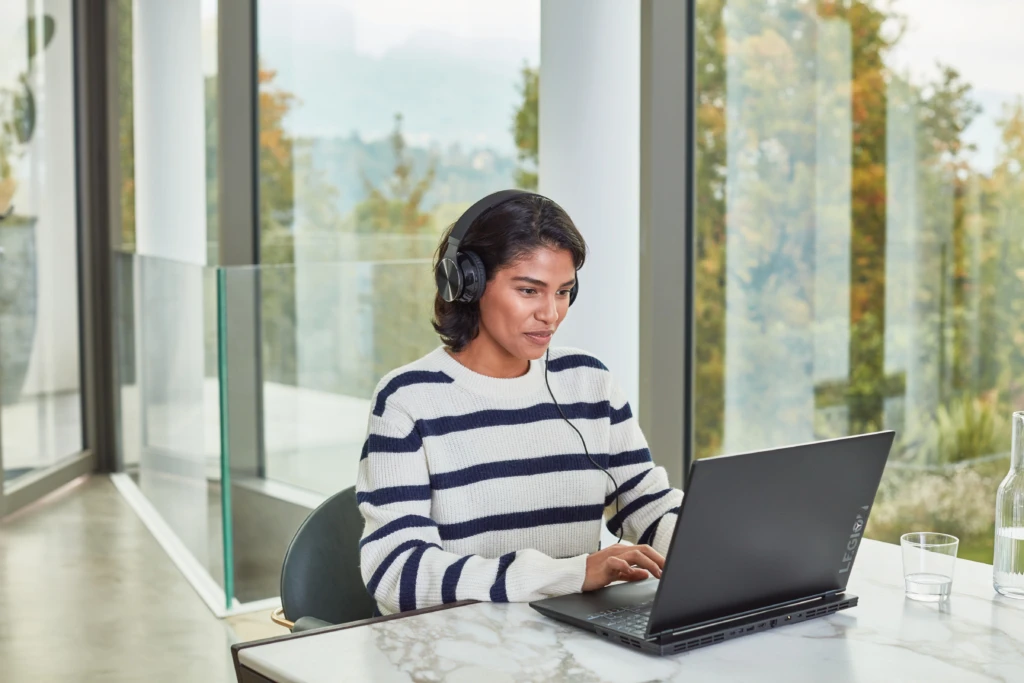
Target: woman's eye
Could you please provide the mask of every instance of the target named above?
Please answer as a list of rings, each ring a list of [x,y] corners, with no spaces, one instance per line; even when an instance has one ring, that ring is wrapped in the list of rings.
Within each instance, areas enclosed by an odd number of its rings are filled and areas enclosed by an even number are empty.
[[[565,297],[570,295],[571,291],[566,289],[565,290],[561,290],[558,292],[559,296]]]
[[[527,295],[531,295],[537,292],[535,291],[537,290],[530,288],[519,288],[521,292]]]

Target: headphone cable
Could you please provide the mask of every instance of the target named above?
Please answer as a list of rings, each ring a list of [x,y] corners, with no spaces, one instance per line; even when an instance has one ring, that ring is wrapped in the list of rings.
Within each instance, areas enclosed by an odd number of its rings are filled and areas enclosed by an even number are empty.
[[[605,473],[612,482],[616,508],[616,517],[620,512],[618,492],[618,485],[613,475],[604,467],[597,463],[589,452],[584,438],[578,428],[568,419],[554,395],[548,379],[548,367],[550,359],[550,346],[546,352],[544,373],[545,383],[552,400],[563,420],[576,432],[580,439],[587,457],[594,467]],[[618,535],[618,542],[621,543],[623,530],[621,526]],[[600,549],[600,541],[599,539],[598,552]]]

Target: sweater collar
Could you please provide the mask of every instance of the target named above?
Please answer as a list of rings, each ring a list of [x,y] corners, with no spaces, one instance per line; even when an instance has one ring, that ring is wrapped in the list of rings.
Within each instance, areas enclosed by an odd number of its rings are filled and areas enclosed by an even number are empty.
[[[435,357],[431,360],[444,372],[453,378],[456,384],[478,394],[498,398],[527,396],[544,389],[544,360],[531,360],[528,372],[521,376],[513,378],[499,378],[487,376],[476,372],[463,365],[449,354],[441,345],[431,354]]]

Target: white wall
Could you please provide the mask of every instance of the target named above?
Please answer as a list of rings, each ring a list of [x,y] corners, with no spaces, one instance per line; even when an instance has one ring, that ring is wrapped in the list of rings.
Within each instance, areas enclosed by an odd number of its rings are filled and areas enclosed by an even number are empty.
[[[568,212],[590,246],[586,266],[580,271],[581,293],[555,338],[555,344],[584,348],[601,358],[613,373],[636,411],[639,391],[639,198],[640,150],[640,3],[635,0],[563,0],[542,2],[539,116],[539,191],[555,200]]]

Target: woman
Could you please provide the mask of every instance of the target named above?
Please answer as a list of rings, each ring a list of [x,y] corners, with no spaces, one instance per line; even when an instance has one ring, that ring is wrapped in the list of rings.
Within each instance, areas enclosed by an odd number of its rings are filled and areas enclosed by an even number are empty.
[[[586,244],[569,217],[554,201],[529,193],[507,190],[480,200],[447,231],[438,249],[434,327],[444,345],[420,359],[385,376],[376,388],[358,476],[357,496],[366,524],[360,546],[363,579],[384,615],[458,600],[525,601],[600,588],[616,580],[634,581],[660,575],[683,493],[669,487],[664,469],[654,466],[645,440],[623,394],[602,362],[581,350],[548,347],[578,290],[577,273],[584,263]],[[614,545],[598,551],[604,508],[614,504],[617,511],[606,524],[611,532],[639,545]]]

